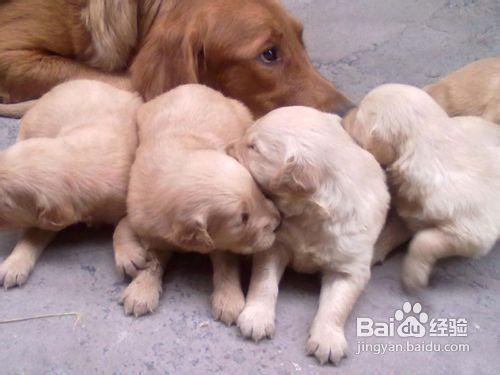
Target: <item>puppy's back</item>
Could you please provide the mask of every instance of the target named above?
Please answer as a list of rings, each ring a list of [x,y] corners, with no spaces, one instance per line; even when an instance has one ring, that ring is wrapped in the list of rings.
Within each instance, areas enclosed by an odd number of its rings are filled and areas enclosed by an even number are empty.
[[[500,147],[500,128],[494,123],[485,120],[480,117],[472,116],[463,116],[461,117],[455,117],[451,119],[455,127],[460,128],[467,136],[477,140],[479,147],[490,145]]]
[[[252,117],[248,109],[240,102],[226,97],[220,93],[206,86],[195,84],[186,84],[178,87],[146,103],[139,109],[138,116],[139,131],[141,142],[161,138],[163,132],[180,135],[190,134],[200,137],[205,136],[214,140],[221,146],[241,137],[246,129],[252,124]]]
[[[142,102],[138,94],[118,89],[106,83],[90,80],[76,80],[66,82],[57,86],[41,97],[35,105],[22,117],[18,140],[36,137],[55,137],[63,133],[68,133],[73,129],[83,125],[98,124],[103,122],[103,118],[129,116],[135,116],[135,111]]]
[[[451,116],[483,116],[485,112],[492,111],[497,108],[496,113],[500,115],[500,58],[496,57],[481,60],[473,62],[455,71],[433,84],[424,87],[424,90],[430,94],[447,112]],[[500,118],[488,118],[495,122],[500,121]]]

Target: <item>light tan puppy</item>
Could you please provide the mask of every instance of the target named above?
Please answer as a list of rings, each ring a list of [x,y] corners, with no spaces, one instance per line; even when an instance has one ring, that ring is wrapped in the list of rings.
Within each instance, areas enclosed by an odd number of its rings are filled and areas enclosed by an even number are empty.
[[[425,87],[424,90],[432,96],[450,116],[480,116],[487,120],[500,124],[500,57],[495,57],[476,61],[467,65],[434,83]]]
[[[240,103],[202,85],[185,85],[177,88],[143,105],[138,112],[140,144],[131,173],[128,200],[128,223],[120,225],[115,236],[116,251],[120,253],[123,246],[148,248],[152,256],[149,266],[136,277],[123,294],[124,311],[138,316],[153,310],[157,306],[161,288],[161,280],[165,264],[170,254],[175,250],[194,251],[211,255],[214,269],[214,292],[211,300],[214,317],[230,324],[235,321],[244,305],[244,297],[241,289],[236,256],[228,253],[249,254],[269,248],[275,240],[274,232],[280,221],[279,213],[272,203],[264,197],[247,170],[224,152],[226,145],[242,136],[246,128],[252,124],[252,118],[248,110]]]
[[[272,112],[258,121],[247,132],[243,139],[228,148],[228,152],[244,164],[264,191],[272,196],[275,203],[284,216],[283,222],[271,251],[255,254],[250,287],[245,308],[238,319],[238,325],[245,336],[258,340],[273,335],[279,281],[287,264],[300,272],[322,272],[322,285],[318,311],[311,328],[306,350],[322,363],[330,361],[337,364],[347,352],[347,344],[344,333],[344,324],[370,277],[370,268],[375,242],[384,223],[388,207],[389,197],[382,169],[370,154],[355,144],[341,126],[340,117],[305,107],[286,107]]]
[[[348,132],[386,168],[394,204],[400,217],[415,235],[409,246],[409,252],[404,262],[402,276],[404,284],[410,289],[426,286],[433,266],[438,259],[451,256],[480,256],[489,252],[499,237],[500,231],[500,167],[498,160],[500,153],[500,128],[474,117],[450,118],[428,94],[415,87],[394,84],[379,86],[364,98],[357,112],[345,125]]]
[[[89,224],[100,223],[114,224],[125,215],[128,177],[137,144],[135,113],[143,101],[136,95],[99,82],[82,80],[61,84],[42,97],[36,105],[23,117],[17,143],[0,153],[0,227],[25,228],[25,233],[10,255],[0,266],[0,284],[7,288],[24,284],[41,253],[57,232],[70,225],[81,222]]]

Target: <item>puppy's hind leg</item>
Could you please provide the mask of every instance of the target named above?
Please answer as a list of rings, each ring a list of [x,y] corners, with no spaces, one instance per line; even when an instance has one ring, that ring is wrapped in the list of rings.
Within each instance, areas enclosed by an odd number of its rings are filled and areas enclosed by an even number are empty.
[[[243,336],[251,338],[256,342],[266,337],[270,338],[274,335],[275,327],[275,313],[278,294],[279,283],[286,267],[290,260],[286,250],[279,245],[274,245],[271,249],[254,255],[253,262],[251,279],[245,307],[237,320],[237,324],[241,331]]]
[[[54,238],[57,232],[50,231],[34,228],[30,228],[25,231],[10,255],[5,260],[0,266],[0,285],[3,285],[5,289],[16,286],[22,286],[27,280],[29,275],[43,251]]]
[[[153,312],[158,305],[160,296],[162,292],[162,282],[164,271],[172,252],[167,250],[158,251],[154,250],[150,250],[150,259],[147,263],[145,268],[138,271],[137,275],[128,286],[123,293],[119,302],[124,305],[124,311],[126,315],[133,315],[137,317]]]
[[[404,286],[410,291],[414,291],[427,286],[431,271],[436,261],[442,258],[454,256],[458,256],[471,257],[483,254],[489,250],[494,244],[496,240],[495,235],[488,239],[476,239],[468,241],[446,232],[438,228],[432,228],[420,231],[414,237],[409,246],[409,251],[403,262],[402,273],[402,278]]]
[[[346,354],[348,346],[344,333],[344,326],[347,319],[350,314],[355,303],[358,299],[370,277],[370,269],[368,264],[354,267],[350,267],[351,271],[347,273],[341,273],[327,272],[323,276],[318,310],[310,330],[310,335],[307,345],[307,351],[309,355],[314,355],[322,365],[329,361],[337,365]]]
[[[139,240],[133,231],[129,223],[128,217],[124,217],[118,224],[113,235],[113,243],[116,267],[121,276],[127,275],[131,277],[137,276],[139,270],[146,267],[147,257],[147,250],[140,244]]]
[[[210,300],[214,319],[222,321],[228,326],[234,323],[243,309],[245,304],[245,298],[241,288],[239,259],[237,255],[226,252],[218,251],[211,254],[211,259],[213,267],[213,278],[214,290]]]

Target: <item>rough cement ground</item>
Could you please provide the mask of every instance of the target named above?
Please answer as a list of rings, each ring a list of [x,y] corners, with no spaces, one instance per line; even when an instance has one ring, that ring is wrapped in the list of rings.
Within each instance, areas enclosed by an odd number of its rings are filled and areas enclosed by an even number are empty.
[[[110,231],[77,227],[66,231],[50,246],[26,285],[19,289],[0,291],[0,320],[37,314],[76,311],[82,316],[76,324],[72,316],[0,325],[0,373],[64,374],[69,373],[147,373],[202,374],[214,372],[249,374],[327,373],[500,374],[500,301],[500,247],[481,260],[452,259],[438,264],[429,289],[417,296],[407,296],[401,289],[399,281],[401,254],[397,254],[382,266],[374,269],[370,284],[358,303],[345,329],[352,353],[338,368],[318,366],[315,360],[304,355],[308,328],[316,309],[319,285],[316,278],[289,273],[284,278],[277,311],[277,333],[273,340],[255,344],[240,337],[235,327],[229,328],[211,320],[208,301],[211,290],[211,271],[209,262],[201,256],[178,256],[172,262],[165,280],[163,297],[157,312],[151,316],[135,319],[125,316],[117,301],[126,284],[114,272]],[[422,85],[473,60],[500,54],[500,3],[496,0],[351,0],[288,0],[284,3],[305,23],[305,38],[314,61],[323,73],[357,101],[369,90],[382,82],[397,82]],[[469,343],[470,353],[416,353],[356,354],[358,341],[369,343],[404,343],[402,338],[356,338],[356,317],[370,317],[378,321],[388,321],[407,299],[421,302],[430,317],[468,318],[468,337],[434,339],[434,343]],[[17,132],[18,122],[0,118],[0,144],[3,149],[13,142]],[[14,244],[17,233],[0,233],[0,260],[8,255]],[[409,339],[410,343],[429,342],[433,338],[427,336],[421,339]]]

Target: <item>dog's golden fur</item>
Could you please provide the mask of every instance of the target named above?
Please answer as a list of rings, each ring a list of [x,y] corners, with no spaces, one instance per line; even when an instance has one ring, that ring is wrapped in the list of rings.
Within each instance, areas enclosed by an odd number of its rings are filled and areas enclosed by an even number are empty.
[[[147,101],[178,85],[188,83],[203,83],[244,102],[258,116],[282,105],[300,104],[343,113],[352,105],[340,92],[313,68],[302,41],[302,25],[275,0],[125,0],[117,2],[113,0],[19,0],[0,3],[0,95],[6,101],[15,102],[38,97],[56,85],[68,79],[83,78],[98,79],[123,88],[128,87],[123,75],[130,68],[133,86]],[[262,53],[274,48],[276,60],[264,60]]]
[[[424,90],[431,95],[450,116],[479,116],[489,121],[500,124],[500,58],[497,57],[480,60],[469,64],[463,67],[434,83],[425,87]]]
[[[409,246],[409,252],[404,262],[402,276],[404,284],[411,290],[427,285],[433,265],[439,259],[451,256],[480,256],[489,252],[500,236],[500,168],[498,162],[500,151],[500,128],[479,118],[469,117],[450,117],[427,93],[415,87],[400,85],[383,85],[370,92],[362,101],[357,111],[345,125],[348,132],[386,168],[396,211],[414,235]]]
[[[138,8],[136,0],[107,1],[99,0],[88,0],[87,4],[83,9],[81,13],[81,17],[86,29],[89,30],[91,42],[88,48],[84,53],[89,65],[107,71],[113,71],[125,69],[138,39],[138,23],[130,20],[136,20]]]
[[[347,343],[344,334],[344,324],[352,308],[368,281],[375,242],[384,223],[388,207],[389,199],[384,173],[372,155],[356,145],[342,128],[339,116],[323,113],[307,107],[288,107],[273,111],[258,121],[247,132],[243,139],[228,148],[228,152],[245,165],[263,190],[271,196],[284,216],[282,226],[277,235],[277,239],[271,250],[255,255],[251,281],[245,308],[238,319],[238,324],[244,336],[257,340],[273,335],[278,283],[287,264],[301,272],[321,272],[323,277],[319,308],[311,328],[306,350],[322,363],[329,362],[338,363],[346,353]]]
[[[24,283],[42,251],[57,231],[76,223],[83,222],[89,225],[99,223],[116,224],[126,213],[126,197],[129,173],[138,141],[134,114],[142,102],[138,95],[112,87],[101,82],[82,80],[76,80],[58,86],[42,97],[36,105],[22,119],[17,143],[0,153],[0,226],[25,229],[25,234],[12,253],[0,266],[0,284],[7,288]]]
[[[246,169],[224,153],[225,145],[241,137],[252,121],[250,113],[242,104],[202,85],[182,85],[143,105],[138,111],[138,120],[140,143],[131,172],[127,206],[128,212],[127,225],[120,226],[129,240],[121,241],[121,245],[132,242],[128,249],[142,247],[153,250],[152,255],[160,253],[166,254],[175,250],[194,251],[212,255],[214,267],[214,293],[212,297],[214,316],[230,324],[234,321],[243,307],[243,296],[232,255],[219,252],[224,251],[240,254],[249,254],[269,248],[275,239],[274,229],[279,225],[279,213],[272,203],[265,198]],[[154,309],[158,302],[161,271],[157,271],[154,277],[141,275],[147,271],[140,271],[138,276],[126,290],[123,301],[126,312],[141,315]],[[138,283],[144,284],[149,277],[154,294],[139,294]],[[160,258],[152,263],[153,269],[162,270],[164,266]],[[116,233],[115,242],[117,253],[124,251],[118,242],[122,238]]]

